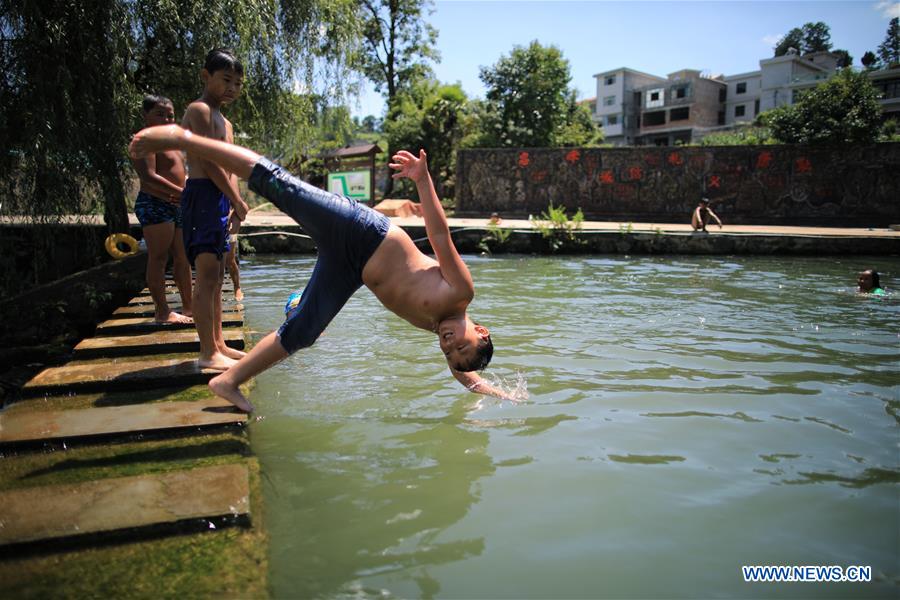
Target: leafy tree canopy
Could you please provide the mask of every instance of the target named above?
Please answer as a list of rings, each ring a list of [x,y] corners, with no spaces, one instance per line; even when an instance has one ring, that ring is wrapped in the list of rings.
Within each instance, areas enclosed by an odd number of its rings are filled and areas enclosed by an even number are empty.
[[[789,48],[793,48],[802,54],[831,50],[832,46],[831,40],[830,27],[823,22],[808,22],[800,28],[793,28],[780,40],[774,49],[774,57],[786,55]]]
[[[586,145],[596,143],[600,135],[586,108],[578,105],[575,99],[575,91],[569,87],[570,75],[568,62],[556,46],[545,47],[533,40],[527,47],[515,46],[509,56],[504,56],[493,66],[480,68],[480,78],[487,87],[486,99],[479,107],[481,130],[477,145],[484,147],[550,147],[570,145]]]
[[[894,17],[890,22],[884,41],[878,46],[878,56],[880,60],[886,67],[900,62],[900,18]]]

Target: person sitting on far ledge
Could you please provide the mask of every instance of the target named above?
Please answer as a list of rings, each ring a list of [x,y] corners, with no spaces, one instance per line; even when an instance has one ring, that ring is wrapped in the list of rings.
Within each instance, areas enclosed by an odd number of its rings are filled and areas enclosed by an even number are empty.
[[[869,269],[859,273],[857,281],[858,285],[858,293],[866,294],[870,294],[878,296],[883,296],[886,292],[881,286],[879,273],[873,269]]]
[[[706,227],[710,218],[714,219],[717,223],[720,229],[722,228],[722,223],[718,216],[709,208],[709,202],[708,198],[702,197],[694,211],[692,217],[692,226],[695,231],[700,231],[707,233]]]

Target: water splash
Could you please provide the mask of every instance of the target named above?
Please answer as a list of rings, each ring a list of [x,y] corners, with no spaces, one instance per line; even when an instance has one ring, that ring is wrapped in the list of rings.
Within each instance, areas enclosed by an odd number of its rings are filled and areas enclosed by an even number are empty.
[[[528,400],[530,398],[527,387],[527,380],[523,372],[517,370],[514,378],[505,378],[496,374],[492,374],[488,381],[490,385],[502,391],[505,397],[501,400],[507,400],[517,404]]]

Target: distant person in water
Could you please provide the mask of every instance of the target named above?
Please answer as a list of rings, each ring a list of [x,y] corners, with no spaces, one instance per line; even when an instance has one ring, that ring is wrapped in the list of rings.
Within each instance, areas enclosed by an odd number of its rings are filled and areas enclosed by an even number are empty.
[[[133,138],[129,153],[136,158],[166,149],[177,149],[248,181],[250,189],[263,196],[298,222],[317,244],[318,258],[311,277],[281,327],[261,340],[250,352],[209,384],[212,391],[247,412],[254,408],[238,389],[240,385],[298,350],[312,345],[357,289],[365,284],[384,306],[417,328],[434,333],[453,376],[470,391],[507,398],[507,394],[484,381],[477,372],[487,367],[494,350],[489,330],[470,319],[466,311],[474,296],[474,282],[455,246],[428,170],[425,151],[420,150],[418,156],[402,150],[392,157],[393,178],[409,178],[417,187],[427,234],[435,259],[421,253],[405,231],[392,224],[387,217],[351,199],[315,188],[295,177],[282,168],[251,150],[196,134],[173,125],[144,129]],[[365,343],[366,331],[359,331],[360,343]]]
[[[881,287],[879,273],[873,269],[869,269],[859,273],[857,281],[859,293],[876,295],[878,296],[885,295],[885,290]]]
[[[710,219],[714,219],[717,223],[720,229],[722,228],[722,223],[718,216],[709,208],[709,200],[703,196],[700,200],[692,215],[692,226],[695,231],[700,231],[707,232],[707,225]]]

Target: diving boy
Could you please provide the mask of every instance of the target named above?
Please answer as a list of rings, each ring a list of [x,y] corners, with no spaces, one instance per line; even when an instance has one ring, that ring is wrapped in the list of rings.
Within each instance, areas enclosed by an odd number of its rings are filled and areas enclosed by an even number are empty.
[[[180,199],[185,183],[186,173],[183,154],[175,149],[151,154],[142,159],[132,160],[140,181],[140,190],[135,203],[134,211],[141,225],[147,248],[146,282],[154,303],[154,320],[158,323],[192,323],[191,269],[186,256],[183,239]],[[142,104],[145,127],[174,123],[175,114],[172,101],[162,96],[146,95]],[[182,315],[170,309],[166,299],[165,284],[165,270],[170,252],[173,259],[173,275],[182,300]]]
[[[228,347],[225,343],[222,331],[221,291],[224,275],[224,256],[229,251],[228,240],[229,220],[235,226],[246,217],[247,207],[238,190],[236,176],[231,172],[188,149],[187,156],[189,176],[181,197],[184,228],[184,243],[188,259],[196,271],[193,304],[194,319],[200,343],[199,366],[223,371],[233,365],[244,353]],[[202,96],[187,107],[182,123],[184,130],[229,143],[233,141],[233,125],[222,115],[220,108],[236,100],[241,91],[243,80],[243,67],[230,50],[219,48],[209,52],[201,72],[204,88]],[[229,217],[229,206],[233,209]]]
[[[408,235],[379,213],[352,200],[312,187],[249,149],[194,135],[174,125],[146,129],[138,133],[130,144],[130,154],[137,157],[162,149],[183,149],[248,181],[250,189],[260,194],[297,221],[314,240],[318,249],[318,260],[297,307],[279,329],[262,339],[241,361],[210,381],[211,390],[247,412],[253,408],[239,390],[239,385],[298,350],[312,345],[354,292],[365,284],[385,307],[418,328],[435,333],[453,376],[471,391],[505,397],[504,393],[485,382],[475,371],[485,368],[492,357],[493,347],[488,329],[471,321],[466,310],[474,295],[474,286],[470,272],[454,246],[444,212],[438,200],[428,169],[424,150],[417,156],[403,150],[393,157],[394,178],[407,178],[415,182],[434,259],[420,252]]]

